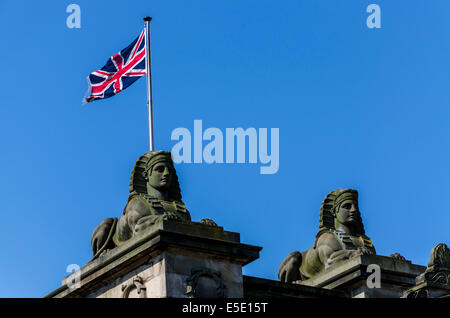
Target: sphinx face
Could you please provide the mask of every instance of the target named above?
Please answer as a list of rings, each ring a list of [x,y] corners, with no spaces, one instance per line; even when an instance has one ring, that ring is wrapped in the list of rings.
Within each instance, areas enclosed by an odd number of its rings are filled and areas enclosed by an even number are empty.
[[[339,223],[345,225],[349,225],[353,224],[357,221],[358,217],[359,210],[358,207],[358,202],[350,199],[343,201],[340,205],[338,210],[336,214],[336,218]]]
[[[160,191],[164,191],[168,190],[172,182],[173,176],[172,170],[169,162],[160,162],[154,165],[148,177],[148,182],[150,186]]]

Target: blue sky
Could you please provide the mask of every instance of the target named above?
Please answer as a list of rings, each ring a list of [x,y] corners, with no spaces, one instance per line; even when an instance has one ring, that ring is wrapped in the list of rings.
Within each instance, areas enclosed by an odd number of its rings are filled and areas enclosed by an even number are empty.
[[[422,1],[342,0],[249,1],[77,1],[4,1],[0,3],[1,54],[3,62],[0,80],[0,190],[3,246],[0,267],[0,297],[41,297],[59,287],[69,264],[85,265],[91,257],[90,236],[95,227],[106,217],[120,216],[127,199],[129,178],[135,160],[148,149],[148,131],[145,80],[141,79],[113,98],[81,106],[81,100],[86,90],[86,75],[104,65],[108,57],[127,46],[143,28],[143,16],[152,15],[152,60],[156,149],[170,150],[176,142],[170,139],[171,132],[179,126],[193,131],[194,119],[201,119],[205,128],[279,128],[280,167],[276,174],[260,175],[260,164],[177,164],[184,199],[194,221],[210,217],[227,230],[241,233],[242,242],[263,247],[260,259],[244,267],[244,274],[275,280],[279,264],[290,251],[311,248],[318,228],[319,207],[326,194],[337,188],[349,187],[359,190],[361,211],[367,233],[381,256],[399,252],[414,263],[426,265],[432,247],[441,242],[449,243],[450,137],[450,3],[446,0]],[[81,6],[81,29],[68,29],[66,8],[71,2]],[[371,2],[381,6],[381,29],[368,29],[366,8]]]

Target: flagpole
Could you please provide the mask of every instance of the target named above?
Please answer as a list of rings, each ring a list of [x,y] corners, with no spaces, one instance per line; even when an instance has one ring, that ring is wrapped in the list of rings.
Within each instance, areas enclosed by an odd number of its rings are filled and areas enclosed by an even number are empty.
[[[150,21],[153,19],[150,17],[145,17],[144,20],[145,21],[146,37],[145,44],[146,42],[146,62],[147,84],[147,103],[148,109],[149,131],[149,151],[154,151],[153,123],[153,110],[152,87],[151,64],[150,38]]]

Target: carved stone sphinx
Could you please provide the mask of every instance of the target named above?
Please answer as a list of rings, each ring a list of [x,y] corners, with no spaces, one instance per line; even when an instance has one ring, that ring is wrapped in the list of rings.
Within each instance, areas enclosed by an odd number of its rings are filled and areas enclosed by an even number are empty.
[[[416,279],[416,286],[405,292],[403,298],[428,298],[443,297],[450,298],[450,250],[445,243],[441,243],[433,247],[427,269],[420,275]]]
[[[339,262],[361,255],[368,255],[377,253],[370,239],[365,232],[358,204],[358,191],[350,189],[340,189],[329,193],[323,201],[320,210],[319,229],[313,247],[301,253],[297,251],[290,253],[279,266],[278,275],[279,280],[283,282],[293,282],[305,280],[313,277],[319,274],[331,266]],[[406,260],[400,254],[396,253],[390,257],[401,260]]]
[[[450,250],[445,243],[441,243],[435,246],[434,246],[431,252],[430,259],[428,263],[428,267],[423,275],[423,279],[430,282],[434,282],[442,285],[450,287]]]
[[[93,251],[94,259],[111,249],[122,244],[145,230],[159,220],[163,220],[191,221],[190,214],[183,203],[178,179],[172,158],[170,152],[162,151],[153,151],[144,154],[136,161],[131,175],[128,200],[126,205],[120,218],[107,218],[94,230],[91,241]],[[200,222],[210,225],[217,226],[212,220],[204,219]]]

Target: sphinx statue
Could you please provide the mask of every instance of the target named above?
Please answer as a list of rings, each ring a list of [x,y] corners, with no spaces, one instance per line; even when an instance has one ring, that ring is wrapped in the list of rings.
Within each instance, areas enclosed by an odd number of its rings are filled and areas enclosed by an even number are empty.
[[[128,200],[120,218],[106,218],[94,231],[91,240],[91,244],[93,251],[93,259],[122,244],[137,235],[156,222],[161,219],[168,220],[191,221],[190,214],[183,203],[178,179],[172,158],[170,152],[162,151],[151,151],[139,157],[135,164],[131,175]],[[215,226],[213,220],[205,219],[200,222]]]
[[[450,250],[445,243],[441,243],[433,247],[428,264],[426,271],[422,275],[424,280],[432,282],[437,283],[450,287]]]
[[[358,205],[358,191],[350,189],[338,189],[328,194],[323,201],[320,209],[319,228],[313,247],[301,253],[297,251],[290,253],[281,263],[278,270],[278,277],[281,282],[300,282],[316,276],[336,263],[361,255],[372,255],[376,254],[376,250],[369,237],[366,235]],[[393,253],[389,257],[401,261],[406,261],[405,257],[398,253]]]
[[[313,247],[301,253],[297,251],[290,253],[279,266],[278,275],[279,280],[283,282],[292,282],[304,280],[314,277],[329,267],[336,263],[359,255],[376,253],[375,249],[369,237],[366,236],[361,216],[358,205],[358,191],[350,189],[340,189],[329,193],[323,201],[320,210],[319,229]]]
[[[434,246],[431,252],[430,259],[427,265],[427,269],[416,278],[416,285],[404,292],[402,298],[446,298],[450,299],[450,250],[445,243],[441,243],[435,246]]]

